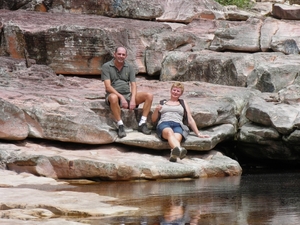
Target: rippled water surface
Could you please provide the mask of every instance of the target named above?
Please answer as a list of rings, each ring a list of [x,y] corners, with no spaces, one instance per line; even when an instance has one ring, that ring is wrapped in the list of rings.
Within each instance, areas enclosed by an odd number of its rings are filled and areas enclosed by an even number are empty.
[[[136,207],[138,208],[133,215],[121,215],[117,217],[107,217],[100,220],[90,220],[89,224],[122,224],[165,225],[169,224],[178,225],[186,224],[233,225],[255,225],[259,224],[286,225],[300,224],[300,170],[299,172],[279,173],[251,174],[238,177],[212,178],[203,178],[195,180],[165,181],[146,181],[124,182],[100,182],[95,185],[87,185],[76,188],[77,191],[86,192],[94,192],[99,194],[118,198],[119,200],[114,204]]]

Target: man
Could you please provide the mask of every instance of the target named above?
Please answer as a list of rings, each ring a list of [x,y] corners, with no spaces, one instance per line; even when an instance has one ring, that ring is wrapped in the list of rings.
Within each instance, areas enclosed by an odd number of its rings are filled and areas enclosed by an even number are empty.
[[[106,102],[109,106],[116,121],[117,121],[118,129],[117,133],[119,138],[125,137],[126,135],[123,122],[121,118],[121,108],[126,109],[132,110],[138,107],[140,103],[144,103],[143,108],[142,116],[138,127],[138,131],[148,135],[151,134],[151,130],[149,130],[146,124],[147,117],[150,111],[153,99],[153,95],[151,93],[143,92],[137,92],[137,89],[135,72],[132,66],[127,62],[125,60],[127,56],[127,52],[126,48],[122,47],[116,47],[114,54],[114,59],[106,63],[102,66],[101,78],[104,83],[106,91]]]

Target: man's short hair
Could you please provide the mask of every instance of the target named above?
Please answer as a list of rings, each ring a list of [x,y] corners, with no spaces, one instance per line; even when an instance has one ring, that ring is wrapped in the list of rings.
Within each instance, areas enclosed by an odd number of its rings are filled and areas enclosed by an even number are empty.
[[[119,48],[121,48],[125,49],[127,55],[127,49],[123,46],[119,46],[115,48],[115,54],[117,52]]]

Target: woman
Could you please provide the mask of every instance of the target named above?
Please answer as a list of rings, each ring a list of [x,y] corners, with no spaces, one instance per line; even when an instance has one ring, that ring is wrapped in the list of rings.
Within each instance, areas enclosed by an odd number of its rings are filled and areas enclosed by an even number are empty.
[[[184,116],[186,114],[188,125],[194,132],[197,136],[201,138],[210,136],[206,135],[202,135],[199,131],[195,122],[191,114],[190,109],[185,101],[180,98],[184,91],[184,86],[181,82],[177,82],[172,85],[170,93],[171,95],[170,99],[162,101],[156,108],[153,113],[151,118],[153,123],[155,123],[159,120],[157,124],[157,135],[163,140],[167,140],[171,148],[171,155],[169,160],[172,162],[176,162],[178,157],[181,159],[185,158],[187,151],[186,149],[180,146],[181,141],[186,140],[189,133],[189,128],[183,124]]]

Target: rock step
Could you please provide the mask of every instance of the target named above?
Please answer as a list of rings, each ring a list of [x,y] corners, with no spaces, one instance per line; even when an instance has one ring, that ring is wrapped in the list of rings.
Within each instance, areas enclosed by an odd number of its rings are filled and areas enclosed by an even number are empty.
[[[229,124],[223,124],[221,125],[217,125],[200,131],[202,134],[209,135],[209,138],[200,138],[196,136],[194,132],[191,132],[186,141],[182,143],[182,146],[189,150],[205,151],[213,149],[217,144],[234,136],[236,131],[233,125]],[[148,148],[159,150],[170,149],[170,147],[167,141],[161,141],[154,130],[151,135],[146,135],[135,130],[130,129],[126,129],[127,136],[123,138],[116,138],[115,142],[120,143],[127,145]],[[148,145],[150,141],[151,145]]]

